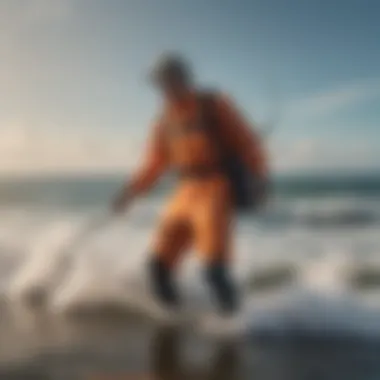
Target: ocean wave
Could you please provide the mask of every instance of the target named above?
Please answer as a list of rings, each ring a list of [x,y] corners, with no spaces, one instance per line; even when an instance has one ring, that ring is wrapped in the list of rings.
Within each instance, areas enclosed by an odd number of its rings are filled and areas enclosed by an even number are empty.
[[[380,207],[378,201],[362,200],[360,201],[348,198],[339,200],[330,199],[307,200],[303,199],[289,202],[282,201],[278,201],[272,205],[266,213],[262,216],[261,220],[269,225],[279,227],[287,227],[295,225],[311,228],[362,228],[374,226],[380,223]]]
[[[373,324],[374,314],[380,321],[380,310],[376,309],[380,296],[380,238],[376,227],[351,231],[331,228],[317,232],[312,228],[304,228],[305,220],[321,208],[305,203],[287,210],[299,219],[285,229],[268,228],[265,221],[246,219],[238,223],[234,270],[240,286],[244,288],[248,299],[252,299],[252,315],[247,311],[254,325],[274,320],[274,324],[279,328],[291,329],[296,324],[313,328],[324,326],[339,327],[338,319],[350,329],[362,331],[364,324],[380,330],[380,326]],[[59,313],[87,309],[107,309],[127,310],[134,304],[150,302],[145,269],[152,226],[162,206],[159,202],[153,201],[135,206],[128,218],[119,220],[93,236],[71,254],[68,266],[62,254],[70,242],[90,219],[92,214],[67,211],[53,212],[16,209],[2,213],[0,236],[1,291],[10,304],[31,300],[33,304],[39,303],[52,308]],[[179,282],[185,298],[200,305],[210,305],[208,292],[202,280],[202,265],[195,252],[191,252],[178,273]],[[333,210],[326,207],[328,217],[341,213],[341,208]],[[352,315],[357,315],[355,326]]]

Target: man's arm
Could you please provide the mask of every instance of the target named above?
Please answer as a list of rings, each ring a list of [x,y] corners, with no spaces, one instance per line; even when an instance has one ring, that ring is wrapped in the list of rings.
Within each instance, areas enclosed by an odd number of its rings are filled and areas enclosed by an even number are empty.
[[[220,122],[222,136],[223,140],[227,142],[233,150],[239,154],[253,174],[262,178],[268,178],[268,161],[263,142],[257,132],[255,131],[229,98],[225,96],[220,96],[217,100],[217,111]]]
[[[162,127],[160,123],[158,123],[154,126],[149,138],[143,163],[139,168],[132,176],[132,178],[127,182],[114,203],[114,209],[119,210],[124,208],[134,198],[141,195],[151,189],[166,169],[168,165],[167,154],[162,132]]]
[[[154,127],[148,142],[145,159],[142,165],[133,176],[129,184],[129,189],[133,195],[139,195],[151,189],[166,169],[168,164],[166,150],[162,133],[162,126],[157,123]]]

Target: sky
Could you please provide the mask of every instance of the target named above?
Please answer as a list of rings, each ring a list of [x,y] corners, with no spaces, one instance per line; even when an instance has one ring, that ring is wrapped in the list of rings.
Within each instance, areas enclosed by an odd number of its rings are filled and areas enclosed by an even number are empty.
[[[263,129],[272,123],[275,127],[267,142],[273,169],[277,172],[327,170],[346,170],[351,171],[380,170],[380,22],[380,2],[375,0],[85,0],[0,0],[0,174],[81,171],[127,171],[139,164],[150,126],[159,110],[159,97],[147,83],[146,75],[157,56],[166,51],[181,52],[192,62],[198,82],[207,87],[217,88],[231,95],[248,118]]]

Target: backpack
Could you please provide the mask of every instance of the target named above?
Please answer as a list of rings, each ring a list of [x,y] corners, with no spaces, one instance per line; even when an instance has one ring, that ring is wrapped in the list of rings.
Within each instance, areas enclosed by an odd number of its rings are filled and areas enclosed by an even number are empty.
[[[227,140],[225,142],[218,129],[219,122],[215,112],[217,93],[213,92],[202,92],[199,97],[202,117],[209,134],[216,143],[222,155],[222,167],[230,183],[235,211],[240,212],[245,212],[254,211],[258,206],[260,202],[260,185],[258,180],[254,176],[243,161],[238,152],[235,152],[229,145]]]

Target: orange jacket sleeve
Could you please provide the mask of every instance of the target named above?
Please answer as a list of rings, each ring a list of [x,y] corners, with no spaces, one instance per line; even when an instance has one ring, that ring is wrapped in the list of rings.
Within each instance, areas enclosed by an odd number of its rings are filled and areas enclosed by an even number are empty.
[[[156,123],[153,128],[149,137],[144,159],[142,166],[136,171],[129,183],[129,189],[134,196],[139,195],[149,190],[156,182],[166,169],[168,164],[166,151],[162,133],[162,126],[160,123]]]
[[[268,176],[268,166],[266,153],[260,137],[253,129],[241,113],[237,109],[231,100],[226,96],[220,96],[216,105],[218,117],[220,121],[221,133],[223,139],[233,151],[239,154],[253,174],[263,176]]]

